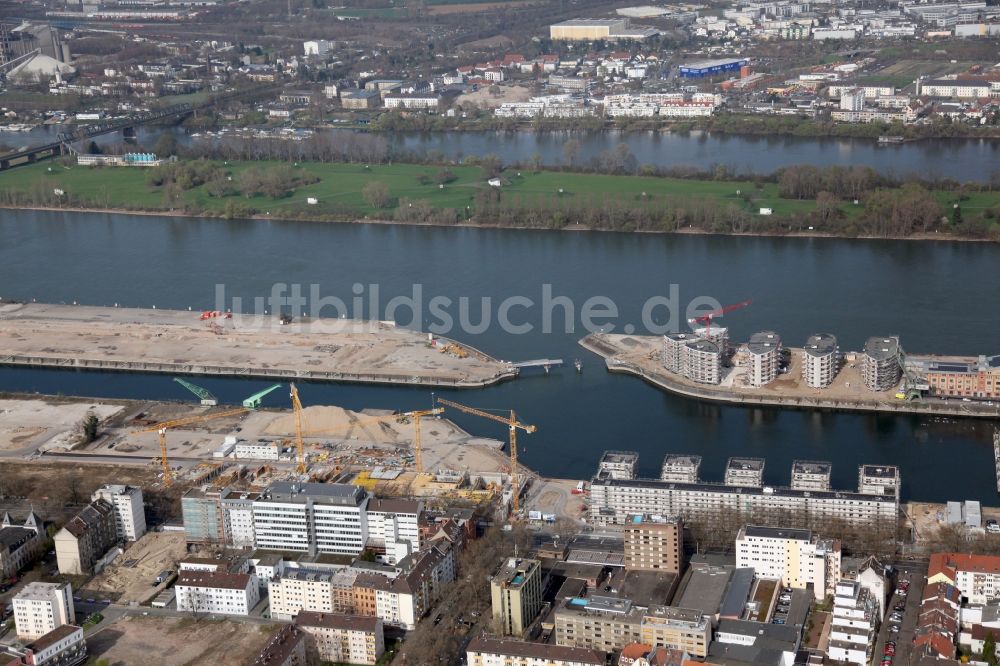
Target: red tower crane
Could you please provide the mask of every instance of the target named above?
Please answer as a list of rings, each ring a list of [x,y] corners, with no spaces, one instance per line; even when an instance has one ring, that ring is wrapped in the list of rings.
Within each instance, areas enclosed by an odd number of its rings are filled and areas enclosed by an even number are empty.
[[[689,324],[693,327],[698,324],[705,326],[708,332],[711,332],[712,320],[717,317],[733,311],[739,309],[749,306],[753,300],[747,300],[742,302],[726,306],[709,313],[688,320]]]

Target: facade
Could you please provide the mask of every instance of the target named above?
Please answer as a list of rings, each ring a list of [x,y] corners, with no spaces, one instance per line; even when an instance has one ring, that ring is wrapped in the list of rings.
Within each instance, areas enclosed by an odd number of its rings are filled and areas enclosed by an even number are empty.
[[[256,576],[244,573],[230,573],[219,571],[203,571],[181,570],[175,585],[177,610],[197,613],[246,616],[257,604],[260,598]]]
[[[840,575],[841,561],[841,550],[839,541],[819,539],[808,530],[767,527],[749,525],[741,529],[736,539],[736,567],[741,568],[752,568],[758,577],[779,579],[782,585],[798,589],[806,589],[811,586],[816,599],[821,600],[833,592]]]
[[[468,644],[466,663],[470,666],[605,666],[606,654],[597,650],[519,641],[478,636]]]
[[[606,474],[609,478],[620,479],[633,479],[636,475],[636,468],[638,460],[638,454],[635,452],[623,451],[605,451],[600,460],[598,466],[599,472]]]
[[[964,99],[976,99],[990,97],[991,91],[991,86],[989,81],[982,79],[943,79],[919,80],[917,94],[932,97],[940,97]]]
[[[436,546],[408,558],[397,567],[359,572],[353,585],[353,613],[360,615],[379,617],[385,623],[410,630],[414,628],[418,620],[441,594],[441,586],[455,579],[455,565],[453,548]]]
[[[327,614],[308,611],[303,611],[295,618],[295,625],[307,635],[307,654],[324,662],[362,664],[375,664],[385,651],[382,619],[375,617],[366,617],[353,615]]]
[[[852,664],[865,665],[870,663],[879,626],[878,604],[869,592],[857,581],[842,580],[836,584],[830,636],[827,654],[830,660]]]
[[[268,588],[269,592],[271,617],[276,619],[291,620],[302,610],[320,613],[335,613],[335,598],[333,582],[334,573],[328,571],[299,568],[289,570],[283,575],[271,581]]]
[[[75,611],[72,596],[72,586],[68,583],[51,583],[33,582],[26,585],[12,600],[15,622],[19,639],[24,640],[38,639],[62,626],[75,623]]]
[[[676,374],[685,374],[685,346],[689,342],[698,338],[692,333],[687,333],[679,332],[677,333],[670,333],[663,336],[663,344],[662,361],[665,369]]]
[[[880,495],[894,496],[898,502],[901,486],[901,481],[898,467],[886,465],[860,465],[859,470],[859,492]]]
[[[749,366],[747,382],[751,387],[761,387],[773,381],[778,375],[780,363],[781,340],[777,333],[770,331],[754,333],[747,344]]]
[[[540,562],[535,560],[508,558],[490,581],[493,619],[502,624],[502,630],[505,635],[521,636],[532,623],[540,612],[542,604],[542,578]]]
[[[71,624],[64,624],[49,632],[25,646],[23,658],[13,663],[19,666],[75,666],[85,663],[88,657],[87,648],[82,628]]]
[[[411,553],[420,550],[421,538],[419,526],[419,518],[423,511],[423,503],[417,500],[389,499],[372,499],[367,506],[366,517],[368,528],[368,538],[367,547],[373,549],[386,563],[395,564]]]
[[[192,488],[185,492],[181,500],[182,515],[186,539],[187,543],[216,544],[225,543],[225,536],[223,514],[220,502],[222,490],[206,486],[199,488]]]
[[[645,614],[640,627],[642,643],[657,648],[664,648],[682,651],[695,657],[706,657],[712,637],[712,621],[698,610],[663,606],[650,608]]]
[[[839,359],[839,352],[836,337],[830,334],[821,333],[810,336],[803,350],[802,377],[808,387],[815,388],[826,388],[832,383],[837,374]]]
[[[716,343],[702,339],[696,339],[688,342],[684,348],[684,358],[685,376],[695,382],[707,384],[719,384],[721,380],[722,364],[722,354],[720,348]]]
[[[628,19],[624,18],[617,19],[574,19],[551,25],[550,30],[550,40],[580,41],[612,40],[617,33],[625,32],[628,28]]]
[[[865,384],[868,389],[874,391],[886,391],[892,389],[899,381],[902,375],[902,368],[900,358],[902,352],[897,335],[887,337],[872,337],[866,341],[862,357],[862,373]]]
[[[34,513],[30,513],[23,526],[18,526],[14,524],[9,515],[5,513],[0,528],[0,580],[4,580],[15,576],[24,568],[38,557],[42,553],[44,532],[42,521]]]
[[[343,484],[332,484],[277,482],[268,487],[253,504],[255,542],[257,547],[271,550],[356,555],[364,550],[369,535],[364,512],[370,498],[361,487]]]
[[[694,656],[705,657],[711,641],[712,621],[697,610],[660,606],[656,606],[648,609],[635,605],[632,600],[594,595],[583,598],[572,598],[560,601],[553,615],[556,645],[598,650],[605,652],[617,651],[632,643],[683,650]]]
[[[75,516],[55,535],[54,540],[58,566],[60,573],[81,575],[90,574],[95,566],[118,541],[115,512],[111,504],[102,499],[98,499],[92,502]]]
[[[702,456],[683,454],[667,454],[664,458],[661,468],[661,474],[660,479],[664,481],[686,483],[698,483],[700,479],[699,476],[700,467],[702,460]]]
[[[862,111],[864,107],[864,103],[866,96],[864,91],[860,87],[842,91],[840,96],[839,109],[846,111]]]
[[[937,583],[947,583],[954,586],[969,603],[975,605],[985,605],[989,600],[1000,598],[1000,556],[988,555],[976,555],[961,553],[935,553],[930,556],[927,579],[928,584]]]
[[[683,522],[678,518],[653,515],[635,515],[630,518],[624,529],[624,565],[626,570],[638,570],[661,571],[680,574],[683,564]]]
[[[312,40],[303,42],[303,50],[305,56],[315,56],[322,57],[326,55],[333,46],[333,42],[322,39],[317,40]]]
[[[832,464],[824,461],[793,461],[791,473],[791,488],[799,490],[812,490],[829,491],[831,487]]]
[[[384,96],[383,101],[384,107],[388,109],[427,110],[433,110],[439,108],[441,101],[441,97],[435,93],[389,93]]]
[[[276,461],[280,459],[283,449],[281,443],[277,441],[259,440],[255,441],[239,440],[236,444],[233,451],[233,456],[238,459],[247,459]]]
[[[763,480],[765,460],[760,458],[731,457],[727,461],[725,472],[724,483],[729,486],[733,486],[753,488],[759,488],[763,486]]]
[[[377,108],[382,100],[378,91],[358,90],[347,90],[340,93],[340,100],[342,108],[352,110],[365,110]]]
[[[981,356],[974,362],[929,361],[924,367],[923,372],[933,395],[953,397],[964,397],[994,400],[1000,399],[1000,355],[989,357]]]
[[[253,502],[260,498],[260,493],[227,489],[220,494],[219,503],[219,510],[222,516],[224,538],[226,545],[238,549],[253,548],[255,544],[255,537],[253,511]]]
[[[146,531],[146,525],[142,489],[137,487],[118,484],[107,484],[96,490],[92,496],[92,500],[102,499],[107,502],[113,507],[118,541],[134,541],[141,537]]]

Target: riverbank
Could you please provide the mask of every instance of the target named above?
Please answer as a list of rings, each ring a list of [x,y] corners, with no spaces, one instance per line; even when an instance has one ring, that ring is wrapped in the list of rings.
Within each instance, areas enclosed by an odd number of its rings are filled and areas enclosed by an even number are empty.
[[[664,391],[691,399],[745,406],[757,406],[816,411],[870,412],[987,419],[1000,419],[1000,404],[954,400],[900,400],[895,397],[897,388],[882,392],[867,391],[858,368],[851,365],[843,367],[831,385],[825,389],[808,388],[801,380],[801,350],[790,348],[792,360],[787,373],[764,386],[755,389],[744,385],[741,368],[724,368],[722,383],[715,385],[698,383],[665,369],[661,359],[662,339],[657,336],[602,334],[590,334],[579,342],[581,346],[604,359],[609,372],[635,376]]]
[[[723,180],[642,175],[619,175],[507,167],[485,161],[480,165],[377,164],[306,162],[182,162],[154,170],[119,167],[84,167],[65,163],[35,164],[0,174],[0,206],[12,208],[94,211],[233,219],[276,219],[333,222],[369,222],[505,228],[711,233],[731,235],[901,238],[1000,239],[1000,192],[979,188],[929,190],[915,184],[880,188],[873,173],[802,168],[771,180]],[[854,200],[818,188],[856,192],[863,181],[867,183]]]

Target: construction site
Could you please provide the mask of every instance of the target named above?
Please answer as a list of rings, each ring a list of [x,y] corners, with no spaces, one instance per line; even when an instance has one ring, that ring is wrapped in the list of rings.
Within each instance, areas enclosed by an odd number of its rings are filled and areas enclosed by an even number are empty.
[[[517,365],[500,362],[475,349],[450,340],[398,327],[393,322],[295,317],[288,315],[245,315],[216,311],[181,311],[69,305],[0,303],[0,364],[10,366],[285,379],[464,388],[480,388],[517,377]]]

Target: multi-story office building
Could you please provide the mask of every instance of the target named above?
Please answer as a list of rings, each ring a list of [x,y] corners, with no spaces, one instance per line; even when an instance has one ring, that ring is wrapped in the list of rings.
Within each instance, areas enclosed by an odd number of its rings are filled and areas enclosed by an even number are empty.
[[[15,576],[42,552],[44,533],[42,520],[36,515],[31,512],[22,527],[14,524],[9,515],[4,513],[0,528],[0,580],[7,579]]]
[[[697,483],[700,479],[699,475],[702,456],[683,454],[668,454],[664,458],[661,468],[661,474],[660,479],[664,481],[686,483]]]
[[[368,537],[368,527],[365,515],[369,497],[361,487],[344,484],[277,482],[267,488],[253,506],[255,542],[258,548],[299,552],[356,555],[364,550]]]
[[[335,574],[329,571],[304,568],[289,569],[281,576],[271,581],[268,588],[269,592],[271,617],[277,619],[290,620],[303,610],[321,613],[332,613],[336,611],[333,579]]]
[[[118,541],[115,513],[112,505],[102,499],[96,499],[66,523],[66,525],[53,536],[58,566],[60,573],[81,575],[90,574],[102,558]]]
[[[827,653],[829,659],[835,662],[863,665],[870,663],[879,626],[878,603],[870,593],[858,581],[842,580],[836,584],[829,642]]]
[[[493,619],[500,624],[503,634],[507,635],[522,636],[540,612],[542,604],[542,578],[540,561],[532,559],[508,558],[490,581]]]
[[[747,344],[748,360],[749,364],[747,378],[748,384],[753,387],[761,387],[771,382],[777,377],[780,364],[781,339],[777,333],[770,331],[754,333]]]
[[[783,585],[798,589],[812,587],[815,599],[821,600],[832,593],[840,576],[841,550],[839,541],[817,538],[808,530],[756,526],[748,525],[740,530],[736,540],[736,567],[741,568],[752,568],[758,577],[780,579]]]
[[[467,666],[604,666],[606,662],[606,654],[598,650],[494,638],[483,636],[476,636],[467,647]]]
[[[295,619],[295,626],[307,634],[307,652],[317,657],[319,661],[326,662],[374,665],[385,651],[384,643],[383,622],[380,618],[353,615],[329,614],[302,610]]]
[[[719,346],[715,343],[704,339],[695,339],[687,343],[684,348],[684,375],[694,382],[706,384],[717,384],[721,383],[722,363],[722,353]]]
[[[134,541],[141,537],[146,531],[146,525],[142,489],[137,487],[118,484],[107,484],[96,490],[92,496],[92,500],[103,499],[113,507],[116,524],[116,531],[119,541]]]
[[[871,337],[866,341],[861,361],[863,378],[866,386],[869,390],[881,392],[894,388],[901,378],[902,374],[901,356],[902,352],[897,335],[887,337]]]
[[[255,575],[243,573],[229,573],[221,571],[203,571],[181,570],[175,585],[177,610],[198,613],[247,616],[260,600],[258,584]]]
[[[885,495],[892,496],[899,500],[901,481],[898,467],[889,465],[864,465],[859,466],[859,479],[858,486],[859,492],[877,495]]]
[[[793,461],[791,476],[791,488],[799,490],[815,490],[828,491],[832,488],[830,483],[832,467],[831,463],[823,461]]]
[[[224,491],[210,486],[192,488],[185,492],[181,499],[182,516],[186,540],[189,544],[193,543],[208,544],[224,544],[226,538],[224,524],[223,511],[221,505],[221,496]]]
[[[256,543],[254,527],[253,504],[260,497],[260,493],[230,489],[226,489],[220,494],[219,507],[222,516],[224,540],[227,545],[238,549],[253,548]]]
[[[53,583],[34,582],[26,584],[15,596],[12,601],[15,623],[19,639],[24,640],[38,639],[61,626],[75,624],[75,611],[72,596],[72,586],[68,583]]]
[[[814,388],[827,388],[836,377],[839,365],[839,350],[836,337],[830,334],[820,333],[809,337],[803,350],[802,369],[802,377],[807,386]]]
[[[763,486],[763,480],[765,460],[760,458],[732,457],[727,460],[724,481],[725,485],[753,488],[759,488]]]
[[[669,572],[679,574],[683,563],[683,523],[679,518],[654,515],[636,515],[629,518],[624,529],[624,565],[626,570],[645,570]]]
[[[635,478],[638,455],[636,452],[623,451],[605,451],[599,462],[598,467],[599,471],[607,474],[610,478],[619,479],[630,479]]]

